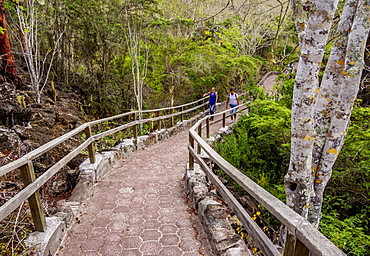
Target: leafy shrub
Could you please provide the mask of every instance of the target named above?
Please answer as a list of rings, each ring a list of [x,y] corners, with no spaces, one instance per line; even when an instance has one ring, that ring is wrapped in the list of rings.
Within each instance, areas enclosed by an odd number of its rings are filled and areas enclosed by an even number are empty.
[[[234,126],[234,133],[224,138],[221,142],[216,145],[216,149],[219,154],[248,176],[265,188],[275,189],[277,185],[283,184],[283,178],[289,163],[290,139],[290,118],[291,112],[289,109],[274,102],[265,100],[255,100],[250,107],[249,115],[242,116],[241,120]]]
[[[323,217],[320,223],[320,231],[342,250],[349,255],[366,255],[370,249],[370,230],[369,226],[370,204],[370,172],[370,125],[368,121],[370,117],[370,108],[362,108],[359,103],[353,110],[346,140],[333,169],[333,173],[325,192],[322,213]],[[242,116],[241,120],[235,124],[233,134],[224,138],[221,142],[216,145],[216,150],[228,161],[268,191],[284,202],[285,196],[283,188],[283,179],[289,165],[290,149],[290,120],[289,97],[281,97],[281,102],[275,102],[264,100],[255,100],[251,106],[248,116]],[[292,88],[292,81],[288,81],[285,88],[287,95]],[[263,220],[270,224],[273,221]],[[262,211],[265,217],[269,215]]]
[[[320,226],[320,231],[339,248],[344,251],[348,255],[354,255],[359,256],[368,255],[370,248],[370,236],[365,234],[364,233],[364,224],[367,225],[368,223],[363,222],[369,218],[363,214],[358,214],[349,218],[343,219],[345,220],[340,220],[340,215],[336,211],[332,211],[329,213],[323,215]]]

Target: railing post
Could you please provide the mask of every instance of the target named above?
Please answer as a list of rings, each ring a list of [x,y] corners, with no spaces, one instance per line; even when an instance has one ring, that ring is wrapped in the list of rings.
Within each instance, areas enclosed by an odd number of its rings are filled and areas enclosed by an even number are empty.
[[[181,110],[181,117],[180,115],[181,119],[181,123],[182,122],[184,121],[183,110],[184,112],[184,107],[182,105]]]
[[[285,246],[283,256],[297,256],[295,255],[303,256],[307,256],[309,255],[309,251],[307,247],[298,239],[292,234],[289,232],[288,232]]]
[[[133,136],[135,140],[137,140],[138,132],[138,126],[136,123],[133,127]],[[133,113],[133,121],[136,121],[137,119],[137,113]]]
[[[200,125],[198,127],[198,134],[201,138],[202,134],[202,123],[200,123]],[[201,148],[200,143],[198,143],[197,148],[197,154],[201,154]]]
[[[225,127],[226,125],[226,113],[223,113],[222,127]]]
[[[194,158],[189,149],[189,170],[194,170]],[[194,139],[189,131],[189,143],[190,147],[194,149]]]
[[[207,138],[210,138],[210,124],[209,115],[206,119],[206,134]]]
[[[90,163],[95,163],[96,161],[95,157],[94,146],[93,142],[88,145],[88,151],[89,155]],[[85,131],[86,137],[87,139],[91,137],[92,136],[91,127],[89,126],[87,127],[86,127]]]
[[[40,197],[39,191],[36,191],[35,193],[28,198],[29,205],[36,230],[41,232],[45,232],[47,227],[46,226],[45,216],[43,210],[41,202]],[[36,178],[32,162],[28,162],[27,164],[20,167],[20,170],[21,176],[25,186],[26,186],[35,181],[37,179]]]
[[[157,123],[157,128],[159,132],[161,129],[161,120],[158,120]],[[160,111],[157,111],[157,117],[160,117]]]
[[[174,125],[174,116],[171,116],[170,121],[170,126],[173,127]],[[170,115],[174,114],[174,109],[171,109],[170,113],[172,114]]]

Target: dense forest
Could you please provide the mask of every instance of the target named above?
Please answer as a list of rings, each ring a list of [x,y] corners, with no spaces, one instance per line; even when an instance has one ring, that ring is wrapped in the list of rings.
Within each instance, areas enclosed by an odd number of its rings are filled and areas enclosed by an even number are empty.
[[[74,111],[87,120],[109,116],[135,109],[139,110],[171,106],[189,102],[199,98],[212,87],[216,87],[221,100],[225,100],[230,87],[235,88],[237,92],[247,92],[255,99],[250,108],[250,114],[236,124],[233,135],[225,138],[217,147],[222,156],[277,197],[285,201],[284,178],[289,166],[291,139],[291,115],[295,70],[300,54],[300,39],[297,33],[290,1],[272,0],[205,0],[201,1],[183,0],[133,0],[59,1],[13,0],[4,2],[2,12],[6,18],[7,28],[0,31],[2,35],[8,33],[16,70],[11,74],[7,70],[9,62],[2,65],[2,77],[1,100],[14,101],[26,109],[33,103],[47,105],[62,100],[69,102],[68,95],[73,99]],[[369,208],[369,143],[370,129],[368,124],[370,99],[368,73],[370,54],[366,50],[366,61],[358,95],[344,147],[333,169],[332,177],[326,189],[319,229],[339,247],[350,255],[365,255],[369,249],[370,233],[368,220]],[[280,73],[274,95],[267,93],[258,86],[258,81],[269,71]],[[333,27],[338,27],[340,15],[345,1],[340,1],[339,8],[335,13]],[[331,33],[325,49],[331,50],[336,35]],[[329,58],[328,53],[319,72],[322,80],[325,65]],[[272,220],[266,224],[276,229]],[[5,120],[1,125],[10,126]],[[2,52],[2,58],[9,55]]]
[[[54,80],[58,89],[71,89],[79,91],[84,98],[83,109],[86,113],[101,117],[118,113],[128,109],[146,108],[169,105],[173,96],[175,104],[192,100],[198,97],[212,86],[225,93],[231,85],[239,89],[246,85],[256,81],[271,62],[289,63],[288,55],[295,47],[294,41],[293,24],[288,16],[288,6],[278,1],[267,1],[263,3],[249,3],[241,1],[96,1],[89,3],[85,1],[46,1],[45,5],[41,5],[36,1],[27,1],[27,6],[7,1],[5,6],[13,50],[17,65],[19,76],[25,81],[30,80],[33,87],[37,87],[40,94],[48,88],[50,79]],[[35,79],[26,71],[30,68],[34,69]]]

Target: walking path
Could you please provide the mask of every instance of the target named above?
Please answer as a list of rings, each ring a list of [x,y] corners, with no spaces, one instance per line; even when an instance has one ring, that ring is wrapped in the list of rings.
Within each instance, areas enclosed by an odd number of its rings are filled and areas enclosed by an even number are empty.
[[[184,173],[188,158],[188,131],[184,131],[165,141],[133,154],[122,160],[93,187],[93,195],[85,202],[79,219],[74,223],[58,253],[59,256],[70,255],[123,255],[127,256],[164,255],[168,256],[187,255],[191,256],[200,255],[209,256],[213,255],[210,249],[200,221],[194,210],[188,201],[185,189]],[[220,126],[220,122],[211,128],[216,131]]]
[[[174,256],[194,256],[198,255],[213,256],[201,223],[187,197],[184,178],[185,168],[188,161],[188,130],[141,151],[136,152],[121,161],[94,186],[92,196],[84,202],[80,217],[73,225],[63,243],[57,255],[61,256],[80,255],[87,255],[91,256],[100,255],[106,256],[110,255],[139,256],[153,255]],[[217,131],[221,126],[221,121],[211,126],[211,132]]]

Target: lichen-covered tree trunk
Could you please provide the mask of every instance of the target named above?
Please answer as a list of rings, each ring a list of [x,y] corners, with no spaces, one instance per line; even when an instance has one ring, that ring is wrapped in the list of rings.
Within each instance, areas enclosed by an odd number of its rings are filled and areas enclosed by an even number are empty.
[[[11,52],[11,48],[8,30],[7,26],[5,13],[4,6],[4,0],[0,0],[0,30],[1,28],[0,35],[0,49],[1,67],[1,71],[0,69],[1,74],[5,76],[11,80],[14,80],[17,76],[16,68],[15,64],[14,57]]]
[[[287,205],[306,218],[317,227],[319,223],[324,190],[332,172],[332,168],[343,144],[350,118],[351,111],[358,91],[361,74],[363,67],[363,60],[365,45],[369,32],[369,0],[347,0],[342,12],[339,26],[336,32],[336,40],[330,54],[322,81],[319,81],[319,73],[323,58],[328,37],[338,2],[337,0],[316,0],[308,7],[309,17],[301,43],[301,55],[296,77],[293,100],[292,113],[292,141],[290,165],[288,172],[285,178],[285,185],[287,197]],[[297,18],[296,24],[301,21]]]

